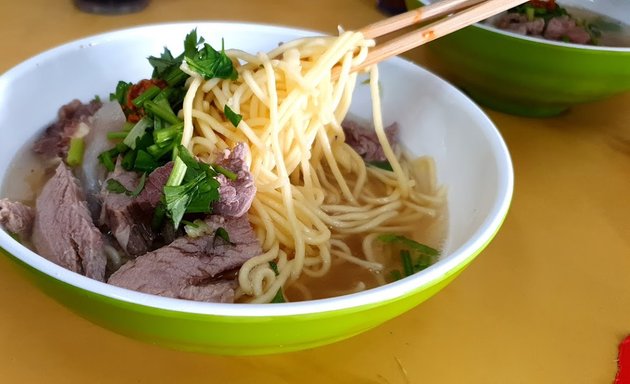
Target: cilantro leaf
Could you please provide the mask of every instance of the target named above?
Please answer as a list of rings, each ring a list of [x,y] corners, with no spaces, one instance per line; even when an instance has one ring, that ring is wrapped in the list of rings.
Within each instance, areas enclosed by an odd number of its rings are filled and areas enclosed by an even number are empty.
[[[178,67],[181,63],[181,59],[177,59],[173,57],[171,52],[168,48],[164,47],[163,53],[158,57],[150,56],[148,59],[149,62],[154,69],[153,75],[152,77],[156,78],[160,78],[166,73],[174,66]]]
[[[373,162],[368,162],[368,166],[369,165],[385,170],[389,171],[393,171],[393,169],[389,161],[371,161]]]
[[[121,194],[125,194],[130,193],[130,191],[116,179],[107,179],[106,189],[110,192]]]
[[[243,118],[241,114],[238,114],[233,111],[227,104],[225,104],[224,111],[224,113],[227,119],[231,122],[234,127],[238,127],[238,126],[242,119]]]
[[[219,183],[216,179],[216,174],[208,164],[198,162],[186,148],[181,145],[177,147],[177,157],[173,169],[164,189],[164,198],[166,215],[170,217],[177,229],[185,213],[210,213],[212,210],[212,203],[219,199]]]
[[[190,56],[185,56],[185,60],[190,69],[200,74],[206,79],[218,78],[234,80],[239,76],[230,58],[225,53],[223,47],[220,53],[208,44],[206,42],[197,54]]]
[[[146,180],[146,173],[143,173],[136,188],[132,191],[129,190],[117,180],[112,178],[107,180],[106,189],[109,191],[114,193],[125,194],[129,196],[134,197],[138,196],[144,188]]]
[[[187,34],[184,40],[184,56],[188,57],[192,57],[198,52],[197,47],[205,42],[204,38],[202,37],[197,38],[197,31],[195,27],[189,34]]]

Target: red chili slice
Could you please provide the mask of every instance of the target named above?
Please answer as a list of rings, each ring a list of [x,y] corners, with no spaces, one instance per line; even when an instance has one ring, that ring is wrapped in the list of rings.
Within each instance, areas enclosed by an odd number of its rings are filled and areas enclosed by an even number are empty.
[[[615,379],[614,384],[630,384],[630,336],[628,336],[619,344],[618,351],[618,370]]]
[[[166,82],[160,79],[144,79],[131,86],[127,95],[126,104],[122,107],[126,113],[128,121],[132,123],[138,122],[144,115],[144,110],[135,106],[132,101],[153,85],[157,86],[162,89],[163,89],[167,86]]]
[[[541,0],[530,0],[530,4],[536,8],[546,8],[547,10],[552,11],[556,9],[557,5],[554,0],[547,0],[549,1]]]

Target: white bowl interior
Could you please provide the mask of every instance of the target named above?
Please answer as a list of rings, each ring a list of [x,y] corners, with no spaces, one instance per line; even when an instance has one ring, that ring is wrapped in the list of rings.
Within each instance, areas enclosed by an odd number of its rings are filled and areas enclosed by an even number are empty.
[[[420,273],[392,284],[362,293],[312,302],[257,306],[256,316],[317,312],[361,305],[395,298],[444,275],[485,245],[497,230],[507,211],[511,197],[513,180],[510,158],[504,143],[494,126],[478,107],[451,85],[411,63],[395,58],[381,65],[384,123],[397,121],[401,128],[401,139],[412,153],[434,156],[437,164],[439,182],[448,186],[449,232],[444,257],[435,265]],[[0,163],[9,164],[19,149],[39,131],[53,120],[59,107],[74,98],[86,101],[97,95],[107,97],[119,80],[135,81],[149,76],[152,70],[145,57],[159,54],[166,45],[174,52],[181,51],[183,38],[194,26],[213,46],[219,46],[224,36],[226,49],[233,47],[255,52],[269,50],[281,42],[314,33],[283,28],[246,24],[200,22],[141,27],[92,37],[73,42],[34,57],[0,77],[0,127],[6,134],[0,142]],[[24,248],[4,232],[0,230],[0,246],[31,266],[70,284],[121,300],[175,310],[228,315],[252,315],[252,304],[209,304],[170,299],[129,291],[85,278],[55,265]],[[369,87],[358,85],[351,113],[366,118],[370,117]],[[0,180],[4,181],[8,167],[1,167]]]
[[[562,0],[558,2],[561,6],[566,6],[580,8],[597,13],[622,22],[626,24],[630,24],[630,2],[623,0]]]

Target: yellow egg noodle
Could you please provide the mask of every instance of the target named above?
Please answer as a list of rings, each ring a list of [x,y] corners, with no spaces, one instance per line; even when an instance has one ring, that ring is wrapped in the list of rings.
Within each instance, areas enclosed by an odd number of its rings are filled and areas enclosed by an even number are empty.
[[[350,69],[362,62],[375,41],[366,39],[359,32],[341,32],[337,37],[309,37],[282,44],[270,52],[253,55],[239,50],[226,50],[238,70],[237,80],[205,79],[182,64],[182,69],[191,76],[181,112],[184,120],[183,144],[199,158],[211,161],[217,154],[244,141],[250,148],[249,165],[258,190],[248,215],[265,252],[247,261],[241,268],[238,276],[240,301],[270,302],[281,287],[292,284],[308,298],[308,289],[295,280],[303,274],[313,277],[323,276],[329,271],[335,258],[366,268],[374,273],[379,283],[384,284],[382,256],[375,245],[378,234],[413,232],[416,220],[434,214],[444,202],[445,192],[436,186],[432,160],[427,158],[411,161],[390,146],[385,134],[381,114],[377,66],[369,68],[374,128],[393,172],[370,166],[346,143],[341,123],[347,115],[358,74]],[[363,255],[356,255],[344,241],[354,234],[365,234],[362,240]],[[225,105],[243,117],[236,129],[223,114]],[[419,168],[427,169],[431,180],[423,182],[423,189],[416,180]],[[360,281],[352,291],[366,289]],[[335,80],[332,74],[335,67],[339,69]],[[277,266],[277,273],[271,267],[272,260]]]

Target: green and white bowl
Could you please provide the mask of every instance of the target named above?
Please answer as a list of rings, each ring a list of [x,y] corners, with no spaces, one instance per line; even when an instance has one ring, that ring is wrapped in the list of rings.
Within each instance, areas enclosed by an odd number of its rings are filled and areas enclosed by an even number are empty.
[[[491,26],[479,23],[436,40],[428,44],[432,58],[436,64],[435,71],[461,88],[476,101],[493,109],[512,114],[537,117],[558,115],[576,104],[603,99],[630,90],[630,47],[612,47],[580,45],[546,40],[501,30]],[[630,1],[616,0],[559,0],[558,4],[590,10],[630,25]],[[432,3],[436,0],[405,0],[409,9]]]
[[[160,297],[127,290],[92,280],[57,266],[24,247],[5,232],[0,230],[0,246],[26,276],[46,293],[81,316],[114,331],[142,340],[174,348],[223,354],[265,354],[309,348],[341,340],[365,331],[412,308],[430,297],[452,281],[483,249],[497,232],[507,213],[513,190],[513,173],[507,148],[493,124],[476,105],[451,85],[412,63],[397,58],[382,64],[381,77],[385,123],[396,121],[400,124],[402,141],[412,153],[432,156],[436,159],[439,182],[449,187],[449,221],[448,238],[442,259],[423,272],[388,285],[360,293],[325,300],[265,305],[204,303]],[[160,53],[165,45],[176,51],[182,49],[183,38],[193,27],[213,45],[225,40],[226,48],[236,47],[253,52],[272,49],[279,42],[315,33],[296,29],[250,24],[201,22],[146,26],[89,37],[52,49],[22,63],[0,76],[0,127],[6,134],[0,144],[0,179],[6,183],[7,168],[18,151],[55,117],[58,107],[75,97],[87,101],[97,95],[105,98],[121,78],[131,82],[144,77],[152,71],[145,57]],[[370,114],[368,87],[358,85],[351,113],[367,118]]]

